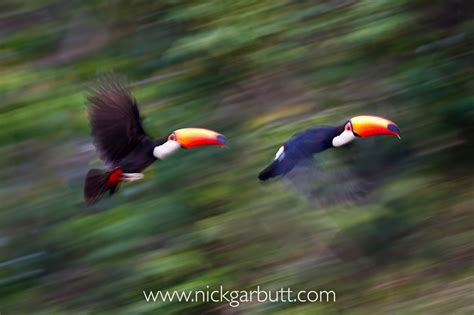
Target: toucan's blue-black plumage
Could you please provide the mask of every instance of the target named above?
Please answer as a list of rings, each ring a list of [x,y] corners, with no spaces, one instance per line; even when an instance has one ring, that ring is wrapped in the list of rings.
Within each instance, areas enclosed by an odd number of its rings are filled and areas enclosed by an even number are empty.
[[[343,126],[336,127],[330,126],[324,126],[306,130],[293,136],[282,146],[274,161],[259,174],[259,179],[264,181],[274,177],[285,175],[291,171],[300,161],[312,158],[312,155],[333,147],[331,140],[345,130]]]
[[[373,116],[356,116],[345,122],[343,125],[335,127],[327,126],[309,129],[297,134],[284,144],[277,153],[274,161],[259,174],[259,179],[263,181],[279,176],[288,174],[297,164],[312,158],[312,155],[333,147],[340,147],[352,141],[357,137],[366,137],[378,135],[391,135],[400,138],[400,131],[397,125],[391,121],[381,117]]]

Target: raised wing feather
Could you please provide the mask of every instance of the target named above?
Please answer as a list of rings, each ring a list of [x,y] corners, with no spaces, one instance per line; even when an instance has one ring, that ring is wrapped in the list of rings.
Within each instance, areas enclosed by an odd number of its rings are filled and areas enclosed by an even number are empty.
[[[89,107],[89,117],[93,140],[102,160],[113,164],[117,163],[133,150],[137,144],[141,142],[147,136],[141,124],[139,111],[136,102],[128,89],[124,80],[115,75],[109,75],[99,79],[96,86],[88,97]]]

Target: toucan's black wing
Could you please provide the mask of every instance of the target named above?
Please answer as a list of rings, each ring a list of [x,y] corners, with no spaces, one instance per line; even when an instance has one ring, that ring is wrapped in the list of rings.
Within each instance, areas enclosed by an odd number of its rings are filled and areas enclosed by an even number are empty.
[[[286,144],[280,148],[275,157],[274,161],[263,170],[259,174],[259,179],[263,181],[279,176],[283,176],[287,174],[299,163],[304,160],[311,158],[311,155],[306,153],[302,151],[297,148],[290,147]]]
[[[259,174],[259,179],[263,181],[276,177],[286,175],[291,171],[299,164],[312,160],[312,156],[330,147],[331,140],[336,134],[336,127],[318,127],[320,128],[309,129],[294,136],[279,149],[275,157],[274,161]]]
[[[141,124],[139,111],[136,102],[131,95],[123,79],[115,75],[109,75],[99,79],[96,86],[88,97],[89,107],[89,117],[94,143],[100,155],[101,159],[112,164],[116,164],[134,149],[136,145],[142,141],[147,136]]]

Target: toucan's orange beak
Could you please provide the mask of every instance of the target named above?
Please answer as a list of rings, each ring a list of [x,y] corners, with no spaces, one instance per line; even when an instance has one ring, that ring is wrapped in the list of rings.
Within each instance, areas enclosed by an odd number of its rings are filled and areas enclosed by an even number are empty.
[[[199,128],[183,128],[175,131],[170,137],[173,137],[175,141],[179,142],[183,148],[190,148],[194,147],[210,145],[225,146],[226,141],[225,137],[221,134],[217,132],[211,130]]]
[[[352,127],[353,132],[356,136],[365,137],[379,135],[390,135],[398,137],[400,140],[400,131],[398,126],[393,122],[384,118],[375,116],[356,116],[350,120]]]

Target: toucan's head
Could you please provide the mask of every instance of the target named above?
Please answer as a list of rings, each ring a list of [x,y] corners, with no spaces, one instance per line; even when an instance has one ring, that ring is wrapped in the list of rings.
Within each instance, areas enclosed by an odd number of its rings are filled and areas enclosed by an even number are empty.
[[[169,155],[176,152],[179,148],[192,148],[196,147],[214,145],[222,147],[226,145],[226,138],[221,134],[211,130],[200,128],[184,128],[175,131],[169,135],[167,141],[160,145],[155,147],[153,153],[156,158],[163,159]]]
[[[343,125],[342,133],[335,137],[332,141],[333,146],[338,147],[352,141],[357,137],[366,137],[378,135],[390,135],[398,137],[400,140],[400,131],[397,125],[391,121],[381,117],[373,116],[357,116],[352,118]]]

